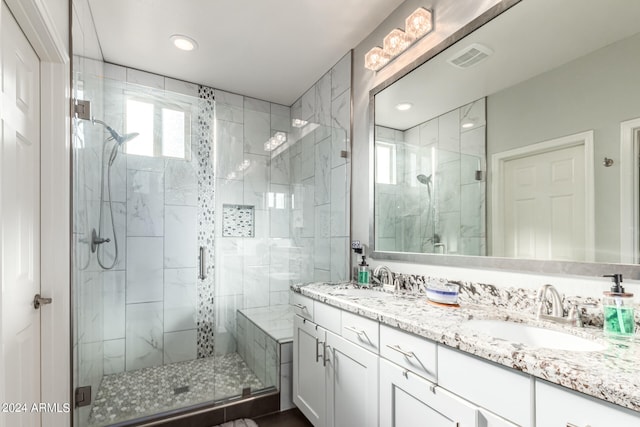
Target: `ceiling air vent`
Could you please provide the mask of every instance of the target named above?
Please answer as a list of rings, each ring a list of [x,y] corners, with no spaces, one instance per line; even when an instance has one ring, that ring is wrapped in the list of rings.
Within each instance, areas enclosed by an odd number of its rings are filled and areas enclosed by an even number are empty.
[[[475,65],[489,56],[494,52],[484,45],[474,43],[465,48],[448,60],[449,63],[456,67],[465,69]]]

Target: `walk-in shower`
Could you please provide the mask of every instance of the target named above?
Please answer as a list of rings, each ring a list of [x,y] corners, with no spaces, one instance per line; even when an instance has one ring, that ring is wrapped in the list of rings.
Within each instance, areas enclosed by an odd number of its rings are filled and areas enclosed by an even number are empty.
[[[77,84],[83,91],[75,94],[91,102],[93,118],[89,120],[74,119],[74,228],[76,245],[74,251],[75,365],[74,388],[91,387],[90,405],[78,409],[74,426],[105,426],[195,406],[216,404],[276,393],[279,386],[279,367],[280,342],[261,332],[262,360],[255,349],[258,331],[245,338],[236,327],[237,310],[245,308],[243,300],[226,298],[229,291],[216,290],[216,274],[228,275],[229,264],[215,257],[223,246],[215,221],[216,185],[214,162],[214,99],[199,96],[198,88],[190,95],[138,86],[124,81],[106,79],[97,74],[85,73]],[[244,289],[242,281],[226,283],[225,287]],[[226,158],[228,145],[221,143],[219,156]],[[198,265],[207,269],[199,275]],[[208,258],[200,263],[199,256]]]

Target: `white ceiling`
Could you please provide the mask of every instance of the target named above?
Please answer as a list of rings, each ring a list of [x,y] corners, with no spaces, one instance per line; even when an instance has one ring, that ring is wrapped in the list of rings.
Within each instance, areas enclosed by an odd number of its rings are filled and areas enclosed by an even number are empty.
[[[345,54],[375,29],[403,0],[89,0],[104,60],[114,63],[286,105],[292,104]],[[171,43],[169,37],[176,33],[188,35],[198,42],[200,48],[191,52],[178,51]]]
[[[492,94],[620,40],[640,32],[640,1],[618,0],[607,0],[605,10],[601,0],[528,0],[520,3],[434,58],[377,95],[375,104],[376,124],[400,130],[407,129],[485,96]],[[471,43],[481,43],[495,52],[483,61],[468,69],[458,69],[446,62]],[[394,108],[398,103],[410,102],[414,105],[409,111],[401,112]]]

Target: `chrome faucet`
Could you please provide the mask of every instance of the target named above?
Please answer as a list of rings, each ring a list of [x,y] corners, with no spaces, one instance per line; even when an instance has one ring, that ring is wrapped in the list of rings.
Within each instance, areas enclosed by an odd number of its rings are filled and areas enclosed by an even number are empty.
[[[384,265],[378,265],[373,272],[373,280],[379,282],[377,283],[383,286],[386,285],[392,285],[393,287],[394,282],[394,278],[393,273],[390,268]],[[385,275],[388,280],[386,284],[383,278],[377,279],[384,270]]]
[[[563,317],[564,314],[562,305],[562,301],[560,296],[557,290],[553,285],[549,284],[545,284],[538,290],[536,300],[537,304],[537,308],[536,315],[539,320],[543,314],[545,303],[547,299],[547,293],[551,293],[551,313],[545,313],[549,315],[556,317]]]
[[[542,285],[537,292],[536,301],[537,305],[536,310],[536,319],[552,321],[557,323],[570,324],[581,327],[583,324],[580,311],[578,305],[574,304],[569,311],[567,317],[564,317],[564,310],[561,298],[556,288],[550,284]],[[551,313],[543,313],[548,293],[551,293]]]

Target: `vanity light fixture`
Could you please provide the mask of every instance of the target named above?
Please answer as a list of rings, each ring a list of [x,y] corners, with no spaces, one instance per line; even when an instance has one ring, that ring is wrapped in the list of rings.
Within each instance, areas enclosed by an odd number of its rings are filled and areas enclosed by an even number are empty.
[[[413,104],[412,103],[404,102],[396,105],[395,108],[399,111],[406,111],[412,108]]]
[[[187,51],[191,51],[195,50],[198,46],[197,42],[193,39],[187,36],[178,34],[170,35],[170,39],[174,46],[181,50]]]
[[[273,137],[271,137],[268,141],[264,143],[264,150],[268,152],[275,150],[277,148],[287,141],[287,134],[284,132],[276,132]]]
[[[470,121],[463,122],[461,126],[461,127],[465,129],[469,129],[475,126],[473,122],[469,120]]]
[[[308,124],[308,121],[300,119],[293,119],[292,122],[292,126],[297,128],[301,128]]]
[[[377,46],[373,48],[365,54],[365,68],[375,71],[378,71],[391,61],[394,57],[398,56],[414,43],[433,30],[432,12],[424,8],[420,7],[405,19],[405,30],[397,28],[392,30],[383,40],[383,49]]]

